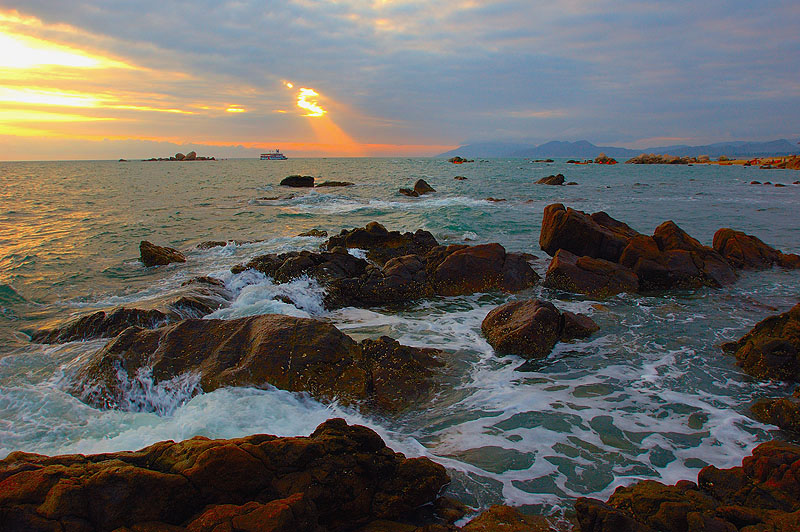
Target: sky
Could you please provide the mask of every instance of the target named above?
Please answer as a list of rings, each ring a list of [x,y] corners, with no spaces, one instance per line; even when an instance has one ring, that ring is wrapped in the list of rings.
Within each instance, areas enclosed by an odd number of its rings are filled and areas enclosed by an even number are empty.
[[[199,155],[248,158],[278,147],[290,156],[431,156],[470,142],[502,141],[538,144],[551,140],[588,140],[596,144],[643,148],[649,146],[800,137],[800,1],[786,1],[482,0],[284,0],[280,1],[60,0],[0,1],[0,160],[104,159],[158,157],[195,150]]]

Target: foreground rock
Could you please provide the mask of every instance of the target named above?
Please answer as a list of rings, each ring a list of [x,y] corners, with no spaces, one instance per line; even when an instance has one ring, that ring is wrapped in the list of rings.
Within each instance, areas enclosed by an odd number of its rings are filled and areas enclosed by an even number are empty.
[[[639,287],[639,279],[633,271],[621,265],[602,259],[597,259],[586,256],[579,257],[564,249],[560,249],[556,253],[547,271],[543,285],[550,288],[576,293],[580,293],[602,298],[625,292],[636,292]]]
[[[53,344],[112,337],[117,335],[130,326],[151,329],[188,318],[199,318],[229,305],[233,297],[221,281],[208,277],[199,277],[184,283],[178,293],[171,301],[148,308],[138,308],[120,307],[110,310],[98,311],[60,325],[31,333],[31,342]]]
[[[755,377],[795,382],[800,382],[800,302],[787,312],[767,318],[755,325],[753,329],[736,342],[731,342],[721,345],[724,351],[735,356],[740,367],[749,374]]]
[[[367,409],[394,412],[400,411],[426,397],[432,391],[434,370],[444,364],[436,358],[438,350],[403,346],[388,337],[358,343],[328,323],[316,320],[279,315],[263,315],[229,320],[189,319],[153,331],[130,326],[94,355],[76,378],[72,393],[91,405],[106,408],[147,408],[149,405],[131,405],[132,390],[145,371],[153,386],[190,374],[197,378],[196,387],[186,390],[187,393],[209,392],[224,386],[259,386],[272,385],[283,390],[307,392],[317,398],[329,400],[335,398],[345,404],[358,403]]]
[[[606,503],[591,498],[578,498],[575,507],[582,532],[618,532],[625,531],[648,532],[784,532],[800,530],[800,446],[774,441],[762,444],[754,449],[752,456],[745,458],[741,467],[720,470],[713,466],[704,467],[699,474],[697,482],[681,481],[672,487],[653,481],[643,481],[628,487],[619,487]]]
[[[559,186],[565,184],[565,176],[562,174],[558,174],[556,175],[552,175],[539,179],[535,184],[554,185]]]
[[[771,424],[785,430],[800,434],[800,388],[797,388],[792,396],[783,398],[766,398],[758,400],[751,408],[755,418],[765,423]]]
[[[367,251],[367,258],[380,264],[384,264],[387,260],[404,255],[415,254],[425,254],[439,245],[435,238],[430,232],[420,229],[413,233],[408,232],[402,233],[398,231],[388,231],[384,226],[377,222],[370,222],[365,227],[348,230],[343,230],[337,235],[331,237],[323,246],[325,250],[332,250],[338,247],[343,247],[349,249],[361,249]]]
[[[307,188],[314,187],[315,178],[312,176],[291,175],[281,180],[280,185],[285,186],[300,188]]]
[[[179,251],[173,248],[159,246],[147,241],[141,241],[140,246],[140,261],[147,267],[159,265],[166,265],[172,263],[182,263],[186,262],[186,257]]]
[[[771,268],[776,265],[785,268],[795,269],[800,268],[800,256],[793,254],[786,254],[766,244],[756,237],[728,228],[721,228],[715,234],[713,240],[713,247],[718,252],[734,267],[740,269],[749,269],[758,270]]]
[[[587,337],[600,329],[589,316],[560,311],[551,303],[539,299],[508,302],[490,311],[482,322],[481,329],[490,345],[498,352],[506,354],[515,354],[527,358],[543,358],[549,354],[557,342]]]
[[[708,286],[719,287],[735,282],[737,273],[717,251],[700,243],[682,230],[672,221],[663,222],[651,236],[642,235],[623,223],[602,212],[591,214],[565,207],[561,204],[553,204],[545,207],[539,246],[552,257],[561,251],[568,251],[552,261],[549,286],[594,295],[608,295],[622,291],[645,291]]]
[[[320,425],[309,437],[281,438],[265,434],[229,440],[210,440],[200,436],[178,443],[160,442],[139,451],[85,456],[71,455],[53,457],[17,452],[0,461],[0,524],[3,530],[47,531],[62,530],[161,530],[202,532],[239,531],[305,531],[352,530],[376,520],[404,520],[420,505],[433,502],[449,480],[444,468],[425,458],[408,459],[386,447],[380,437],[367,427],[348,426],[344,420],[334,418]]]
[[[553,531],[548,522],[544,517],[540,516],[526,515],[511,507],[502,505],[495,505],[490,508],[469,522],[461,530],[464,532],[549,532]]]

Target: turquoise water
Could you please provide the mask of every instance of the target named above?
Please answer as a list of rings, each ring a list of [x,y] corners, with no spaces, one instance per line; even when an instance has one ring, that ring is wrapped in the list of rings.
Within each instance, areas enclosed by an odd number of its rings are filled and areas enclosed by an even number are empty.
[[[536,268],[542,276],[550,259],[537,247],[543,207],[556,201],[589,212],[603,210],[646,234],[669,218],[706,245],[720,226],[743,230],[787,252],[800,252],[800,187],[749,186],[750,180],[790,183],[800,178],[800,172],[717,166],[578,166],[495,159],[456,166],[437,159],[292,159],[285,161],[232,160],[202,163],[86,162],[0,163],[0,457],[16,449],[50,454],[135,449],[163,439],[182,439],[196,435],[231,437],[258,432],[286,435],[309,434],[322,420],[335,415],[376,428],[395,449],[410,455],[426,455],[450,468],[453,494],[479,507],[500,501],[557,511],[579,495],[608,496],[616,486],[644,477],[673,482],[694,477],[703,465],[734,466],[757,444],[779,434],[748,417],[748,404],[759,397],[791,391],[785,385],[758,383],[744,375],[716,345],[739,337],[764,316],[787,310],[800,299],[800,272],[771,271],[747,273],[731,288],[671,292],[658,296],[622,295],[603,301],[537,288],[516,295],[480,294],[423,301],[400,310],[347,308],[328,313],[322,308],[319,286],[306,279],[278,286],[253,271],[232,276],[229,267],[266,252],[317,248],[324,239],[295,236],[315,227],[333,233],[377,220],[392,230],[428,229],[443,243],[501,242],[508,250],[537,254]],[[95,410],[62,391],[72,371],[104,341],[76,342],[60,346],[30,344],[26,332],[100,308],[169,298],[182,282],[198,274],[222,278],[237,297],[232,306],[212,316],[224,318],[274,312],[326,319],[357,339],[387,334],[407,344],[441,348],[452,368],[442,392],[427,406],[395,418],[368,418],[340,406],[273,389],[223,389],[159,408],[163,414]],[[602,330],[587,341],[557,345],[551,356],[521,373],[522,358],[496,356],[480,334],[480,323],[490,309],[512,298],[550,298],[559,308],[588,313]],[[147,269],[138,262],[138,243],[144,239],[187,251],[187,264]],[[354,187],[307,190],[278,187],[281,178],[296,173],[357,183]],[[424,177],[438,192],[416,200],[396,194],[397,188],[410,186]],[[579,186],[555,187],[533,185],[538,178],[560,172]],[[201,251],[195,246],[204,240],[258,241]],[[153,388],[149,401],[174,402]],[[277,294],[291,294],[296,306],[272,299]]]

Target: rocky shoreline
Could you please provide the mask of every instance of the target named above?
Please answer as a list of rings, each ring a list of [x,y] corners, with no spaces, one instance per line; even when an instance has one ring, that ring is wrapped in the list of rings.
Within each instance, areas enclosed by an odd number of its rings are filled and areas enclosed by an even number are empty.
[[[393,451],[371,430],[330,419],[308,437],[286,438],[258,435],[228,441],[196,438],[177,443],[161,442],[136,452],[48,457],[17,452],[0,461],[0,523],[2,530],[362,530],[366,531],[507,530],[567,530],[541,518],[524,516],[509,508],[493,508],[460,529],[454,523],[470,510],[438,496],[449,481],[443,467],[425,459],[408,459]],[[198,319],[230,304],[232,296],[218,279],[201,277],[188,282],[178,298],[157,308],[111,308],[32,334],[33,343],[59,343],[96,338],[111,338],[78,372],[68,391],[95,408],[148,409],[146,404],[129,404],[128,392],[143,372],[154,385],[190,376],[183,384],[186,397],[228,386],[270,386],[352,406],[364,412],[392,416],[425,403],[442,386],[453,354],[434,349],[406,346],[389,337],[356,341],[325,321],[271,314],[228,320]],[[507,251],[501,244],[442,245],[427,231],[399,233],[374,222],[327,238],[319,250],[262,255],[232,268],[233,274],[255,269],[280,283],[307,276],[325,289],[325,308],[404,305],[421,299],[486,292],[520,293],[541,281],[524,254]],[[723,227],[714,236],[712,247],[704,246],[670,220],[661,224],[650,237],[601,212],[590,214],[553,203],[545,208],[539,246],[552,257],[543,285],[551,289],[605,298],[621,292],[657,293],[677,289],[724,286],[736,282],[743,269],[800,268],[800,256],[780,252],[751,235]],[[789,531],[800,527],[800,446],[772,441],[756,448],[740,467],[726,470],[704,467],[696,482],[682,481],[672,487],[650,480],[617,489],[607,502],[583,498],[576,501],[576,529],[583,532],[652,531]],[[557,342],[590,337],[598,327],[589,317],[560,310],[547,301],[522,298],[489,311],[481,331],[499,355],[509,353],[528,358],[545,358]],[[754,378],[800,382],[800,303],[788,312],[762,321],[738,341],[722,346]],[[792,432],[800,430],[800,391],[791,397],[765,399],[753,406],[754,417]],[[140,259],[148,268],[189,261],[179,250],[142,242]]]

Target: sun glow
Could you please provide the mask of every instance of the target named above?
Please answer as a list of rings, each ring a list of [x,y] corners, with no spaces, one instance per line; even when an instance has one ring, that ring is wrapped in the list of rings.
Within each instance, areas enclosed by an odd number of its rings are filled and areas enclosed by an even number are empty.
[[[322,117],[326,112],[319,104],[316,98],[320,95],[317,92],[309,88],[301,88],[298,94],[297,101],[297,106],[308,111],[304,116],[313,117]]]
[[[22,69],[59,67],[84,68],[94,69],[101,68],[132,68],[124,63],[111,59],[93,55],[67,46],[23,35],[8,33],[0,30],[0,50],[4,50],[0,57],[0,68]]]

